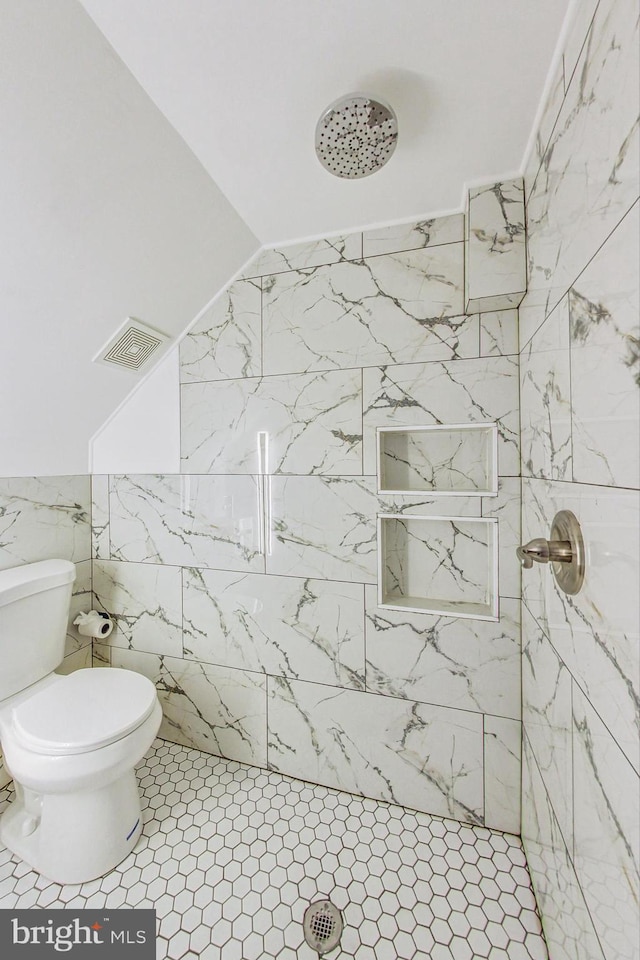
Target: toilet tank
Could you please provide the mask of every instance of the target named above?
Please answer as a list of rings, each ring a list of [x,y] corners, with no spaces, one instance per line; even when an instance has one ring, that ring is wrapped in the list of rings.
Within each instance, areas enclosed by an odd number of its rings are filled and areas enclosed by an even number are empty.
[[[73,583],[75,579],[75,566],[70,561],[56,559],[36,562],[0,571],[0,701],[12,696],[51,673],[63,661]]]

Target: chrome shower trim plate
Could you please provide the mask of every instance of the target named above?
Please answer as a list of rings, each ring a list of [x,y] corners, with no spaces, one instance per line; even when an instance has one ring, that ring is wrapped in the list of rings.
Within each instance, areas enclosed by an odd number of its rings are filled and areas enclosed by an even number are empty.
[[[551,565],[553,574],[560,589],[569,596],[575,596],[581,589],[584,581],[586,568],[585,547],[579,522],[575,515],[570,510],[560,510],[555,516],[552,522],[550,541],[568,541],[571,548],[571,561],[567,563],[552,560]]]

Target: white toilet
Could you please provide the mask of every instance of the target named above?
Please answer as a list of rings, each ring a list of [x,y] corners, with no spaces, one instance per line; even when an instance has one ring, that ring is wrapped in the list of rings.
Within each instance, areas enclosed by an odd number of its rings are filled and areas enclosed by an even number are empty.
[[[83,669],[64,677],[53,672],[62,663],[75,567],[65,560],[48,560],[0,571],[0,744],[8,770],[15,780],[16,798],[0,818],[0,841],[44,876],[59,883],[82,883],[107,873],[129,854],[143,830],[139,795],[134,768],[149,748],[158,731],[162,715],[154,684],[142,675],[121,669]]]

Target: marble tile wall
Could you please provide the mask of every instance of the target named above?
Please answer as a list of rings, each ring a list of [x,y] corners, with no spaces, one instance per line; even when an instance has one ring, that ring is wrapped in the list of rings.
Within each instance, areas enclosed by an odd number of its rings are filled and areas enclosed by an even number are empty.
[[[519,305],[526,290],[525,223],[524,186],[522,178],[510,180],[471,188],[468,193],[466,250],[465,299],[467,312],[505,310]]]
[[[89,476],[55,476],[31,478],[0,478],[0,570],[40,560],[59,558],[70,560],[76,564],[77,575],[73,590],[71,613],[66,640],[64,661],[59,672],[65,672],[91,665],[91,641],[78,634],[72,622],[78,611],[90,609],[92,597],[91,568],[91,481]],[[5,779],[0,755],[0,784]]]
[[[66,658],[75,655],[91,642],[79,635],[71,622],[79,611],[90,609],[91,599],[91,480],[88,475],[29,478],[0,478],[0,570],[40,560],[58,558],[70,560],[76,564],[76,580],[74,585],[70,620],[65,651]]]
[[[633,0],[592,0],[578,5],[525,177],[530,288],[520,307],[523,540],[547,534],[556,510],[571,509],[581,521],[587,552],[587,573],[583,591],[571,598],[559,592],[547,568],[523,572],[523,836],[551,956],[556,960],[631,960],[638,957],[640,754],[640,612],[638,603],[640,518],[640,360],[638,314],[638,9]]]
[[[464,217],[458,215],[393,226],[261,253],[241,278],[231,285],[190,332],[181,345],[181,475],[94,477],[94,586],[97,604],[116,616],[117,626],[108,643],[95,644],[96,663],[138,669],[156,682],[165,712],[162,737],[326,785],[505,830],[519,832],[520,740],[520,572],[513,555],[520,536],[518,321],[516,310],[464,313]],[[376,520],[378,513],[497,520],[501,569],[499,622],[384,609],[377,602]],[[405,495],[377,492],[376,427],[496,422],[498,427],[498,495],[439,496],[432,491]],[[437,580],[454,599],[487,574],[471,570],[473,545],[465,545],[465,533],[483,525],[463,523],[448,550],[439,545]]]

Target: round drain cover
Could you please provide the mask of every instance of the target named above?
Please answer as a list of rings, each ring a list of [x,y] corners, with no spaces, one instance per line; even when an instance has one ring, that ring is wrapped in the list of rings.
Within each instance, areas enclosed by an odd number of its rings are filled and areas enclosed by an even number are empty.
[[[339,944],[343,928],[343,923],[341,914],[337,907],[328,900],[319,900],[309,905],[305,912],[303,922],[303,929],[306,942],[320,955],[326,954],[336,948]]]

